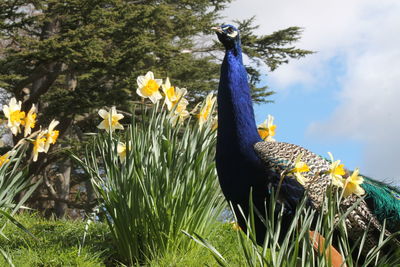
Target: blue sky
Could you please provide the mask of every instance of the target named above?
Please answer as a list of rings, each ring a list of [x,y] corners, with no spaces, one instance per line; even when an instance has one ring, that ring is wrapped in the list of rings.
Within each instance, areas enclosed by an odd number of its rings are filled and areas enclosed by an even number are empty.
[[[304,27],[303,38],[296,45],[301,48],[309,49],[318,52],[303,59],[295,60],[271,73],[265,72],[264,82],[277,93],[273,97],[275,103],[255,106],[256,119],[258,123],[264,121],[268,114],[274,115],[277,126],[276,140],[300,145],[316,153],[326,156],[328,151],[332,152],[335,158],[340,160],[349,168],[359,167],[361,172],[380,180],[392,181],[400,185],[400,176],[397,166],[397,156],[400,150],[400,120],[396,117],[400,112],[400,44],[400,0],[338,0],[334,1],[314,0],[283,0],[279,1],[265,0],[236,0],[226,12],[224,21],[231,23],[233,19],[243,19],[256,15],[256,23],[260,25],[257,34],[269,34],[277,30],[292,26]]]

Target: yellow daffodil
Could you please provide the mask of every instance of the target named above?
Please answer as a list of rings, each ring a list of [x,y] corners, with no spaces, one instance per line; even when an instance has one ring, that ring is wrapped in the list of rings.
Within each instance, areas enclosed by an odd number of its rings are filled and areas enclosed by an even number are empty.
[[[37,138],[33,141],[33,148],[32,153],[33,157],[33,161],[36,162],[38,157],[38,154],[42,152],[46,152],[45,150],[46,138],[43,136],[47,133],[43,131],[42,131],[35,137]]]
[[[181,88],[171,86],[171,84],[168,77],[167,78],[165,84],[162,85],[162,89],[165,95],[165,103],[167,106],[168,110],[172,110],[173,107],[178,103],[179,99],[180,99],[186,95],[187,91],[185,88],[179,89]]]
[[[231,221],[230,224],[232,225],[232,229],[236,231],[242,230],[241,229],[241,228],[237,222],[233,221]]]
[[[308,172],[310,170],[307,164],[306,163],[301,161],[303,154],[301,154],[296,158],[295,162],[295,166],[289,173],[293,174],[296,178],[296,179],[303,187],[308,180],[300,173]]]
[[[148,98],[154,103],[158,102],[162,97],[161,92],[160,94],[159,89],[162,83],[162,79],[154,79],[154,75],[153,72],[149,71],[146,75],[137,77],[137,81],[138,87],[136,93],[137,91],[137,94],[144,98]]]
[[[24,120],[21,121],[21,124],[24,125],[24,137],[26,137],[31,134],[31,129],[33,129],[35,127],[37,114],[36,113],[37,111],[35,105],[33,104],[31,108],[25,117]]]
[[[204,103],[203,104],[198,115],[197,115],[199,119],[199,125],[201,129],[203,125],[206,121],[207,121],[211,114],[216,99],[215,95],[214,97],[212,92],[207,95],[207,96]]]
[[[340,164],[340,160],[334,160],[333,156],[329,151],[328,153],[332,162],[327,173],[331,178],[333,186],[334,185],[338,187],[342,187],[344,186],[344,182],[343,175],[345,175],[345,173],[344,164]]]
[[[117,146],[117,152],[121,162],[124,162],[126,157],[126,144],[121,142],[119,142]]]
[[[53,119],[50,124],[46,133],[45,138],[46,136],[45,148],[45,152],[47,153],[51,144],[55,144],[56,141],[59,135],[59,131],[54,129],[59,123],[60,122]]]
[[[343,196],[346,197],[352,194],[361,195],[365,194],[365,191],[360,185],[363,183],[364,179],[362,176],[359,176],[359,169],[355,169],[352,174],[352,175],[347,178],[344,183],[344,189]]]
[[[1,166],[9,161],[9,154],[8,152],[4,154],[5,155],[0,156],[0,166]]]
[[[112,133],[115,129],[119,129],[123,130],[125,128],[118,121],[125,117],[121,114],[117,113],[116,108],[112,107],[109,113],[105,109],[100,109],[98,113],[101,118],[103,118],[103,121],[96,127],[100,129],[105,129],[108,133],[111,129]]]
[[[277,126],[273,124],[274,117],[270,115],[269,114],[267,118],[262,124],[258,125],[258,131],[261,138],[266,141],[274,141],[276,140],[272,137],[275,135],[275,130]]]
[[[13,135],[17,135],[21,130],[20,131],[20,126],[25,117],[25,112],[21,111],[21,101],[18,101],[14,98],[12,98],[9,103],[8,105],[4,105],[3,107],[3,111],[5,115],[8,120],[7,127],[12,131]]]

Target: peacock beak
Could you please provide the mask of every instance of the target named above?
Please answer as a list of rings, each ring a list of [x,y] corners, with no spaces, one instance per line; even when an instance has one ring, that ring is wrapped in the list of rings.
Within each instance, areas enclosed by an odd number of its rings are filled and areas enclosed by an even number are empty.
[[[211,29],[218,33],[222,33],[223,32],[222,28],[218,26],[219,27],[212,27]]]

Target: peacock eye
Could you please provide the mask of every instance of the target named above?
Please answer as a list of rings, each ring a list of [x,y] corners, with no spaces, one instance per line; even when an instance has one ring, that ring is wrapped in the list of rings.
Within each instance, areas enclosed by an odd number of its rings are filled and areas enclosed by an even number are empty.
[[[233,30],[230,26],[227,30],[227,31],[230,35],[233,31]]]

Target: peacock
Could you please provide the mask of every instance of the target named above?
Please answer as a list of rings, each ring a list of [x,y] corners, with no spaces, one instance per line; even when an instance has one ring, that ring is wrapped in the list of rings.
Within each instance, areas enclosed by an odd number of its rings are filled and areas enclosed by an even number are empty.
[[[216,165],[220,186],[226,199],[231,203],[241,228],[246,231],[246,222],[241,213],[248,215],[249,199],[251,191],[254,206],[259,210],[265,210],[265,201],[268,201],[272,186],[276,189],[279,183],[280,194],[284,200],[284,211],[281,228],[283,233],[289,226],[297,205],[306,193],[308,204],[317,210],[321,208],[328,186],[333,182],[329,172],[332,162],[306,149],[296,145],[282,142],[269,142],[261,139],[256,126],[251,96],[246,69],[243,64],[239,30],[233,26],[228,24],[213,28],[219,40],[225,48],[225,54],[221,68],[220,80],[218,90],[218,126],[216,156]],[[386,226],[385,235],[389,236],[392,232],[400,231],[400,189],[364,176],[364,182],[360,185],[365,193],[362,198],[355,194],[351,194],[343,199],[340,206],[345,209],[350,208],[355,202],[360,201],[359,205],[349,214],[346,220],[346,225],[350,239],[357,240],[367,228],[369,229],[363,250],[364,254],[377,244],[384,220],[386,219]],[[281,173],[289,169],[293,169],[299,158],[309,167],[309,171],[304,174],[304,182],[290,178],[281,179]],[[256,238],[258,243],[262,245],[265,234],[265,226],[259,218],[255,222]]]

